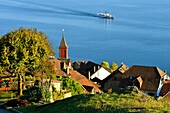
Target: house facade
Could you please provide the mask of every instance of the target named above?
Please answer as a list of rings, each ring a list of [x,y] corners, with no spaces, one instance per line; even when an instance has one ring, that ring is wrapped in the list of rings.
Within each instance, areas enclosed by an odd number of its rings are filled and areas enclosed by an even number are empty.
[[[107,77],[103,80],[103,84],[102,85],[103,89],[105,92],[110,91],[108,90],[114,91],[118,90],[120,87],[120,82],[122,78],[123,73],[127,71],[129,68],[126,64],[122,63],[121,66],[117,67],[119,68],[113,72]]]
[[[170,100],[170,80],[168,80],[164,82],[162,88],[161,89],[160,96],[164,96],[163,97],[165,96],[169,98]]]
[[[120,85],[123,89],[123,87],[132,86],[136,86],[141,90],[146,93],[153,96],[159,96],[160,92],[164,82],[166,79],[168,75],[163,71],[158,68],[159,67],[145,66],[139,66],[135,65],[130,68],[123,74],[122,79]]]

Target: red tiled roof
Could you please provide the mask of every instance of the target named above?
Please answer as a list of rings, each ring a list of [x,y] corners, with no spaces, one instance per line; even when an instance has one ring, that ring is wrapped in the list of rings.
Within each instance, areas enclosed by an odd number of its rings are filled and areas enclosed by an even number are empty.
[[[105,82],[113,77],[115,77],[115,76],[121,79],[118,80],[122,79],[121,78],[123,73],[125,73],[129,68],[126,64],[122,63],[121,66],[117,67],[119,68],[114,71],[107,77],[102,81]],[[121,74],[118,74],[119,73]],[[119,76],[116,76],[117,75]]]
[[[0,74],[0,77],[11,77],[12,76],[9,72],[5,71],[5,72]]]
[[[61,70],[60,70],[56,70],[57,74],[56,72],[56,76],[63,76],[67,74],[63,71]]]
[[[157,67],[145,66],[138,66],[134,65],[125,72],[122,77],[123,79],[127,78],[126,79],[130,77],[131,75],[134,78],[136,78],[140,76],[141,76],[141,77],[143,81],[142,87],[141,88],[142,90],[151,91],[156,91],[159,85],[160,78],[165,75],[165,73]],[[124,84],[123,82],[122,84]]]
[[[53,64],[55,69],[60,69],[60,63],[61,61],[56,58],[50,58],[49,61]]]
[[[74,70],[70,69],[70,74],[69,74],[71,79],[72,79],[80,83],[81,85],[86,86],[90,86],[95,88],[96,92],[102,93],[100,92],[102,92],[98,87],[98,86],[91,81],[89,80],[84,76],[78,72]]]
[[[50,58],[49,60],[52,64],[53,66],[54,64],[54,69],[55,69],[57,73],[56,72],[56,76],[62,76],[66,74],[65,72],[60,69],[60,65],[61,61],[56,58]]]

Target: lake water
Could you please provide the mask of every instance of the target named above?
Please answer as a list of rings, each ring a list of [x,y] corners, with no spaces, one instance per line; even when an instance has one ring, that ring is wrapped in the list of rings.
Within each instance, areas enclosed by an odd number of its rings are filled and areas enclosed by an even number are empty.
[[[80,60],[89,60],[93,61],[97,63],[101,63],[102,61],[115,62],[119,64],[122,62],[126,63],[129,66],[136,65],[140,65],[157,66],[161,69],[170,71],[170,54],[169,56],[170,48],[170,0],[85,0],[39,0],[0,0],[0,35],[4,35],[14,29],[18,29],[19,27],[36,28],[40,31],[43,31],[49,38],[53,43],[53,47],[58,53],[58,47],[61,40],[62,29],[65,29],[64,33],[66,41],[69,46],[69,56],[73,61]],[[112,14],[116,18],[113,20],[108,20],[100,18],[93,16],[97,13],[104,12],[107,11]]]

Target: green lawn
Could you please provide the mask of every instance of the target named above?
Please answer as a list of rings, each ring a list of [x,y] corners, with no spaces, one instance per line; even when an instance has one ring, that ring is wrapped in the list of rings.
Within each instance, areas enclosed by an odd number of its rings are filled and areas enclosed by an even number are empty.
[[[11,92],[7,91],[8,92],[4,91],[0,91],[0,103],[2,103],[12,99],[16,96],[16,93],[15,92]]]
[[[145,95],[132,93],[126,94],[119,94],[113,93],[115,94],[104,94],[88,95],[90,94],[79,95],[69,98],[59,101],[53,102],[55,103],[39,106],[33,106],[17,108],[17,110],[19,110],[23,112],[24,113],[118,113],[137,112],[141,112],[148,113],[152,112],[157,113],[161,112],[165,113],[170,112],[170,102],[166,100],[160,100],[158,101],[154,99],[151,97]]]

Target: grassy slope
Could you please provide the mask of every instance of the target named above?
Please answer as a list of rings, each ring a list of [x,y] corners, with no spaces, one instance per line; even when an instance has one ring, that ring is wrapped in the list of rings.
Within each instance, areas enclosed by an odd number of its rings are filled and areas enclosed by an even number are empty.
[[[70,113],[111,113],[115,112],[117,113],[122,112],[120,113],[133,112],[166,112],[170,112],[170,104],[168,101],[162,100],[158,100],[160,101],[155,100],[150,97],[142,95],[138,95],[134,93],[129,93],[131,94],[105,94],[87,95],[89,94],[83,95],[79,95],[63,100],[54,102],[54,103],[37,107],[35,106],[31,106],[17,109],[25,113]]]

